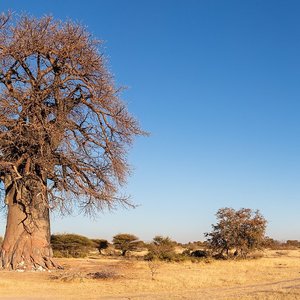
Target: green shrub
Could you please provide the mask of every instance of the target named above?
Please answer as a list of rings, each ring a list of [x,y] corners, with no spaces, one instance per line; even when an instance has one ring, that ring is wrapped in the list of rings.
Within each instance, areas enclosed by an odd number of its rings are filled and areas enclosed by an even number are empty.
[[[74,234],[58,234],[56,235],[52,235],[51,238],[51,244],[53,249],[53,253],[55,257],[72,257],[79,258],[86,257],[91,250],[95,247],[94,243],[89,239],[86,237],[80,235]]]
[[[179,263],[180,262],[191,261],[192,259],[193,258],[182,254],[176,253],[167,253],[163,255],[159,256],[153,255],[153,253],[149,252],[148,254],[144,256],[144,260],[149,261],[156,261],[154,260],[160,261],[171,262],[175,262]]]
[[[158,236],[157,235],[149,245],[148,243],[148,253],[145,257],[146,260],[151,260],[156,259],[166,261],[177,261],[181,260],[181,255],[176,254],[175,252],[175,248],[176,242],[172,241],[169,237]]]

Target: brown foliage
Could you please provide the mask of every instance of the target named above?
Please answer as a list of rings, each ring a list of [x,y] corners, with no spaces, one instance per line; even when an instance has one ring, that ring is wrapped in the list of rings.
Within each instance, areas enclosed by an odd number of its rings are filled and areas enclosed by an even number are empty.
[[[105,66],[105,60],[102,54],[97,51],[101,41],[96,40],[81,26],[69,21],[65,23],[54,21],[50,16],[39,19],[23,16],[13,25],[7,16],[2,16],[0,35],[0,165],[2,180],[9,175],[13,181],[25,181],[30,178],[47,183],[47,193],[52,206],[66,206],[66,200],[76,199],[88,213],[93,208],[102,208],[104,204],[110,207],[117,201],[126,202],[126,198],[116,197],[117,185],[124,183],[128,168],[125,157],[127,145],[131,144],[134,135],[142,134],[136,122],[129,114],[118,96],[119,92],[113,84],[112,79]]]
[[[248,253],[254,250],[262,248],[265,238],[266,220],[259,212],[244,208],[237,211],[231,208],[223,208],[218,210],[217,215],[218,222],[216,225],[212,225],[213,228],[212,232],[206,234],[208,245],[216,252],[218,256],[223,257],[224,253],[228,258],[230,255],[230,251],[235,249],[234,256],[246,257]]]

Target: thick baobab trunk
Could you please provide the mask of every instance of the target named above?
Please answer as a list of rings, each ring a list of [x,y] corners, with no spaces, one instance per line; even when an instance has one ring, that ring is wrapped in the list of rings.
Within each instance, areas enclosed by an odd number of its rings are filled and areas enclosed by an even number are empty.
[[[29,183],[20,185],[14,181],[6,185],[6,202],[8,209],[7,222],[5,236],[2,244],[0,266],[5,269],[20,270],[28,271],[31,270],[45,270],[57,267],[52,259],[52,251],[50,243],[50,231],[49,208],[46,199],[47,194],[43,194],[43,190],[40,184]],[[34,192],[30,191],[28,185],[32,185],[31,187]],[[35,189],[39,187],[39,192]]]

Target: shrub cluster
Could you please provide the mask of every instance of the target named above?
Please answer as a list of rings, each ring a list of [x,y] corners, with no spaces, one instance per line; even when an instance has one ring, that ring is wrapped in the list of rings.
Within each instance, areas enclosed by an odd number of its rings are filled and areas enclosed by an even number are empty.
[[[300,248],[300,241],[296,240],[289,240],[285,242],[280,242],[265,236],[266,220],[259,212],[246,209],[235,210],[231,208],[222,208],[216,213],[218,223],[212,226],[212,231],[206,234],[207,240],[204,242],[197,241],[184,244],[179,244],[168,237],[160,236],[155,236],[151,242],[146,244],[133,234],[123,233],[115,235],[111,245],[107,240],[101,239],[92,239],[76,234],[57,234],[51,236],[51,242],[55,257],[86,257],[93,250],[98,250],[99,254],[127,256],[129,252],[147,251],[147,254],[139,257],[148,261],[173,261],[177,262],[188,260],[194,262],[201,261],[210,262],[212,258],[219,259],[241,258],[252,257],[259,257],[259,253],[255,251],[265,248],[276,249],[295,249]],[[0,247],[3,240],[0,236]]]
[[[300,241],[298,240],[288,240],[284,242],[272,239],[273,238],[267,237],[266,237],[264,241],[264,248],[268,248],[274,250],[288,250],[299,249],[300,247]]]

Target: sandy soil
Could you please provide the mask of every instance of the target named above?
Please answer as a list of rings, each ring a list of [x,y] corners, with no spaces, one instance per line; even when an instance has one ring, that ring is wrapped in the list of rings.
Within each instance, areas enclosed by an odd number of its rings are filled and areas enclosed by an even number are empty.
[[[154,300],[175,299],[300,299],[300,249],[291,251],[267,251],[261,259],[242,261],[218,261],[195,263],[188,262],[180,263],[162,263],[150,267],[147,262],[141,261],[105,258],[83,259],[60,259],[59,262],[66,268],[62,271],[48,272],[30,272],[24,273],[0,271],[0,300],[13,299],[104,299],[149,299]],[[98,272],[100,279],[87,278],[87,274]],[[152,278],[151,267],[154,272],[154,281]]]

